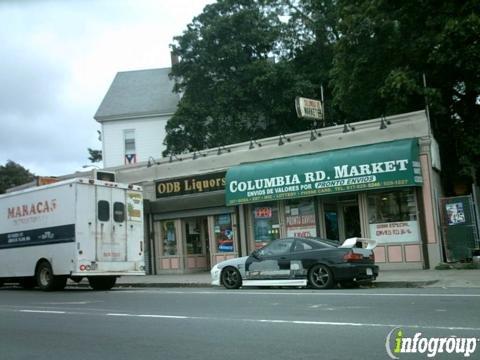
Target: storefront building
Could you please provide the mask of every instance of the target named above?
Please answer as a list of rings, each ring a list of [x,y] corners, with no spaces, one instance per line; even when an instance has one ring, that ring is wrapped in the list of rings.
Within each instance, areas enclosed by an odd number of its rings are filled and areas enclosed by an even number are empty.
[[[438,227],[437,199],[441,196],[438,153],[435,141],[430,134],[428,122],[423,111],[354,123],[351,127],[337,126],[287,135],[285,139],[276,137],[222,147],[160,160],[150,167],[140,165],[116,169],[118,181],[143,185],[146,200],[147,228],[150,272],[158,274],[209,270],[215,263],[234,257],[243,256],[277,238],[296,236],[318,236],[340,242],[350,237],[367,237],[377,240],[376,261],[382,269],[419,269],[433,267],[443,260],[442,247]]]

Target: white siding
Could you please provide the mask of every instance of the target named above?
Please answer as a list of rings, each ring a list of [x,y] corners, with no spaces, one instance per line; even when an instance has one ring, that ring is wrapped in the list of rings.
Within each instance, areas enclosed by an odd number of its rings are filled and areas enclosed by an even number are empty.
[[[161,157],[162,151],[166,149],[163,144],[166,134],[165,127],[168,120],[171,116],[160,116],[158,117],[148,117],[139,119],[135,119],[108,121],[102,122],[103,144],[103,163],[105,168],[121,166],[125,165],[124,160],[124,130],[135,130],[135,135],[136,157],[137,163],[140,162],[148,161],[149,157],[157,158]]]

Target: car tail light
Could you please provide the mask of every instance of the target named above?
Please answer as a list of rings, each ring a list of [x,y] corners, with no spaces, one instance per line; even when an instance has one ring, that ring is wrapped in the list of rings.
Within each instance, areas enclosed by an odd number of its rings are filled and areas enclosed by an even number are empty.
[[[373,262],[375,262],[375,254],[372,250],[371,256],[370,254],[369,259]]]
[[[352,262],[359,261],[363,260],[363,255],[359,253],[355,253],[352,251],[351,251],[347,253],[343,256],[344,261],[348,262]]]

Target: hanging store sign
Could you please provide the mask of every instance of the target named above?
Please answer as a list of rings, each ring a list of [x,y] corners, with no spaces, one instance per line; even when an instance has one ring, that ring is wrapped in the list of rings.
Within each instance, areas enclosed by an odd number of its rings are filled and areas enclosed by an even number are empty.
[[[303,118],[311,120],[319,120],[323,119],[323,110],[322,103],[318,100],[311,99],[300,97],[296,97],[295,102],[296,111],[299,118]]]
[[[418,158],[418,144],[416,139],[409,139],[312,154],[278,159],[264,162],[244,164],[232,168],[227,171],[226,202],[227,206],[238,204],[295,198],[338,193],[353,192],[377,189],[410,186],[421,186],[423,182],[420,165]]]
[[[209,192],[225,189],[225,172],[219,172],[217,173],[213,173],[194,176],[158,181],[155,182],[156,188],[156,198],[161,198],[165,197]]]

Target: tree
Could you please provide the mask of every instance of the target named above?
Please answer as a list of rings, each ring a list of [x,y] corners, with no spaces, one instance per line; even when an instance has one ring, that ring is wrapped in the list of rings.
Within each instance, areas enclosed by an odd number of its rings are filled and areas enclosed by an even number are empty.
[[[93,163],[102,161],[102,151],[89,148],[87,148],[89,155],[88,159]]]
[[[327,124],[355,121],[424,109],[427,102],[430,109],[433,134],[439,142],[446,185],[452,183],[457,175],[470,175],[473,168],[479,178],[480,164],[480,112],[480,49],[478,38],[480,31],[480,6],[478,0],[455,1],[407,0],[401,2],[382,0],[219,0],[216,4],[208,5],[171,47],[182,60],[172,67],[172,75],[178,83],[174,90],[183,94],[177,111],[167,125],[166,152],[178,153],[305,129],[309,125],[296,119],[293,104],[294,96],[320,98],[320,84],[324,86]],[[425,75],[427,86],[422,82]]]
[[[401,2],[358,0],[338,0],[340,36],[335,48],[334,63],[331,74],[335,105],[351,120],[360,120],[387,114],[407,112],[424,108],[426,97],[430,106],[433,132],[440,144],[445,179],[450,183],[457,174],[469,173],[472,166],[479,170],[478,159],[480,155],[479,118],[480,74],[478,69],[480,50],[478,35],[480,30],[479,1],[422,1],[406,0]],[[423,73],[427,79],[427,89],[423,87]]]
[[[176,112],[167,124],[166,153],[179,153],[213,147],[281,133],[292,132],[306,129],[310,124],[296,120],[294,100],[297,95],[312,96],[318,92],[319,84],[315,85],[302,72],[298,72],[294,61],[283,56],[282,38],[287,28],[280,20],[281,8],[273,6],[267,1],[253,0],[221,0],[216,3],[206,6],[202,14],[193,19],[182,36],[176,37],[172,49],[173,53],[181,58],[180,62],[172,67],[172,75],[176,81],[175,91],[183,94]]]
[[[32,181],[36,177],[31,172],[20,165],[10,160],[9,159],[5,165],[0,165],[0,194],[3,194],[9,188],[27,183]]]

